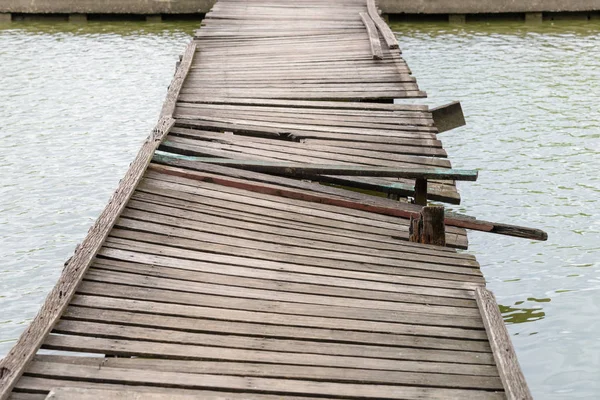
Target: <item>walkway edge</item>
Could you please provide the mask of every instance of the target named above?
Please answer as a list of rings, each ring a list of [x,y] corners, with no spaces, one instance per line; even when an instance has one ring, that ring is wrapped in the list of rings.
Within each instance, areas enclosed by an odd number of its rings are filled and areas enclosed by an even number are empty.
[[[493,355],[496,362],[502,383],[508,400],[533,400],[524,376],[518,362],[516,354],[503,319],[501,315],[495,298],[492,292],[484,287],[478,287],[475,291],[476,301],[482,317],[487,334],[490,339]]]

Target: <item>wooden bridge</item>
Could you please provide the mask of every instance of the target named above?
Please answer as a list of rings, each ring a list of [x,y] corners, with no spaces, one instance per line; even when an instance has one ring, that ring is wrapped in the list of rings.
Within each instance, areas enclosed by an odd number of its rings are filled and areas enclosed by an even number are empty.
[[[402,57],[396,40],[370,0],[221,0],[215,5],[181,59],[156,128],[147,139],[110,202],[72,258],[39,313],[0,365],[0,399],[22,400],[45,399],[344,399],[531,399],[493,295],[488,290],[475,257],[454,250],[467,247],[466,228],[544,240],[544,232],[447,213],[443,222],[446,247],[410,241],[411,218],[419,217],[427,200],[459,203],[455,180],[475,180],[476,172],[453,169],[439,139],[436,122],[427,106],[392,104],[389,100],[424,96]]]

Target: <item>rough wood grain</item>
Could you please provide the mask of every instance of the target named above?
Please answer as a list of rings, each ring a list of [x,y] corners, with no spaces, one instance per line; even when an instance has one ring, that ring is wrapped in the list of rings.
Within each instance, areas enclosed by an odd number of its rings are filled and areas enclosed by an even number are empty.
[[[483,287],[475,290],[477,303],[481,313],[487,333],[490,339],[492,350],[508,400],[533,400],[524,376],[518,362],[517,357],[515,352],[503,319],[501,315],[494,295],[490,291]]]
[[[17,343],[0,363],[0,399],[4,400],[8,397],[12,388],[22,373],[26,365],[31,359],[63,312],[74,294],[79,283],[85,274],[90,264],[96,255],[138,184],[154,152],[175,122],[171,117],[165,117],[160,120],[144,144],[104,210],[100,215],[84,240],[66,266],[56,285],[49,294],[40,310],[30,325],[23,333]]]
[[[360,16],[365,26],[368,33],[371,50],[372,55],[374,60],[379,60],[383,59],[383,55],[376,26],[370,16],[366,13],[360,13]]]
[[[192,40],[188,45],[179,64],[174,77],[168,89],[167,95],[160,114],[160,118],[167,117],[172,117],[175,110],[176,102],[190,68],[196,51],[196,43]]]
[[[423,207],[420,218],[411,218],[410,235],[410,241],[413,242],[442,246],[446,246],[446,239],[444,219],[444,207],[432,206],[434,207]]]
[[[362,166],[342,165],[329,164],[331,165],[308,164],[231,159],[220,159],[205,157],[197,157],[179,156],[175,154],[162,154],[154,156],[155,162],[161,162],[166,158],[182,159],[195,162],[202,162],[249,170],[256,172],[269,173],[291,177],[307,178],[319,175],[371,176],[416,179],[428,179],[474,181],[478,178],[477,170],[464,170],[440,168],[393,168]]]
[[[374,0],[367,0],[368,13],[373,20],[383,37],[387,44],[390,49],[399,49],[398,43],[393,33],[389,27],[379,14]]]

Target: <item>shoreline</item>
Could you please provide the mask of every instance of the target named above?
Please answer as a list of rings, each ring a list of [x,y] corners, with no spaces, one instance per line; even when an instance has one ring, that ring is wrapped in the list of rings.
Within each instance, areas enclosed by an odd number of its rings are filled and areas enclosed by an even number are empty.
[[[584,20],[600,19],[600,0],[503,0],[499,1],[493,0],[474,1],[470,0],[378,0],[378,4],[384,14],[395,20],[446,20],[452,23],[464,23],[471,19],[502,19],[523,20],[527,22],[536,22],[560,18]],[[120,18],[145,19],[151,22],[158,22],[163,19],[182,18],[202,18],[213,6],[215,0],[172,0],[162,1],[124,0],[109,0],[102,2],[66,0],[4,0],[0,6],[0,23],[38,18],[61,18],[74,22],[81,22],[86,20]]]

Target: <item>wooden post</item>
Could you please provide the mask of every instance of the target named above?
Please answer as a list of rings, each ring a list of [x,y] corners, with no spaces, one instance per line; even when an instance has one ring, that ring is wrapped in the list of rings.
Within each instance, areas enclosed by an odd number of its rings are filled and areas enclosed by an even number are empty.
[[[415,180],[415,187],[414,200],[415,204],[425,206],[427,205],[427,179],[424,179],[420,178]]]
[[[445,235],[445,222],[444,224],[445,215],[443,206],[428,206],[423,208],[418,219],[411,217],[409,231],[410,235],[409,240],[412,242],[442,246],[446,246]]]

